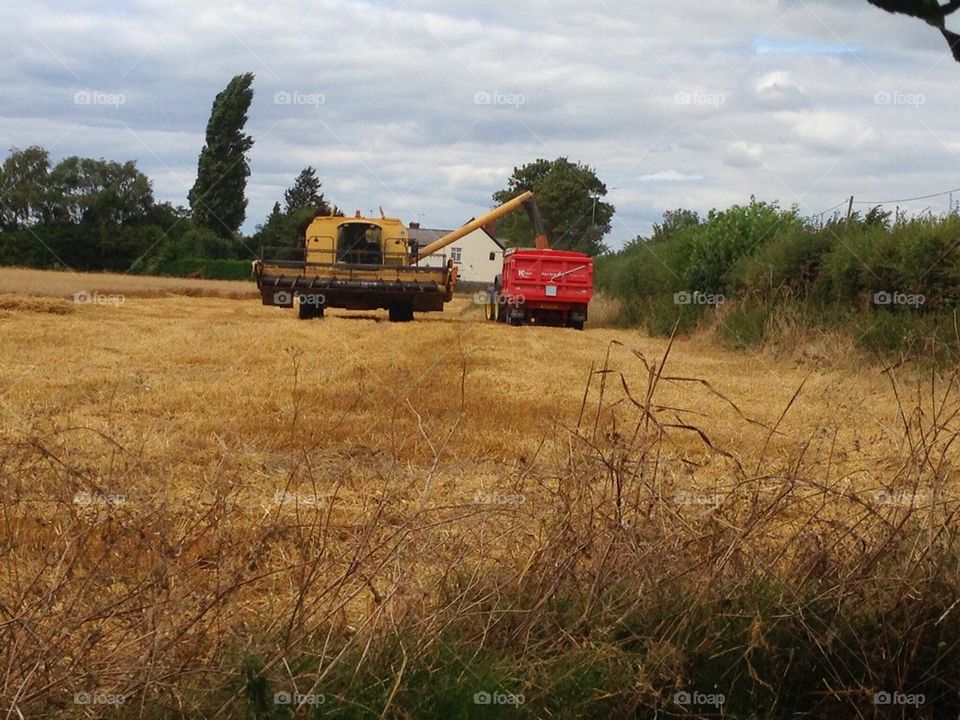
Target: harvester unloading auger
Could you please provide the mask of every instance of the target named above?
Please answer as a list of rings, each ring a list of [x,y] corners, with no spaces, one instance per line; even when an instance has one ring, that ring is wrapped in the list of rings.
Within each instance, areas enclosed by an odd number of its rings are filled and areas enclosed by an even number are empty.
[[[387,309],[392,322],[411,321],[415,312],[441,311],[454,294],[458,275],[457,267],[451,260],[443,267],[419,266],[420,260],[441,250],[472,232],[523,206],[528,212],[535,232],[537,249],[547,249],[548,243],[533,193],[525,192],[422,248],[410,241],[407,227],[398,218],[363,218],[358,211],[354,218],[323,216],[315,218],[306,230],[304,248],[267,249],[253,264],[253,271],[263,304],[290,308],[297,304],[299,319],[322,317],[327,307],[357,310]]]

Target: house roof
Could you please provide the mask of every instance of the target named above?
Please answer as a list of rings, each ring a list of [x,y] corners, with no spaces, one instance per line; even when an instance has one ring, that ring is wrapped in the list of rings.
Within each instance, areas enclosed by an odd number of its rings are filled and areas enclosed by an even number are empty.
[[[422,246],[431,243],[452,231],[450,230],[423,228],[409,228],[408,233],[409,239],[415,241]],[[505,245],[484,228],[480,228],[501,250],[505,249]]]

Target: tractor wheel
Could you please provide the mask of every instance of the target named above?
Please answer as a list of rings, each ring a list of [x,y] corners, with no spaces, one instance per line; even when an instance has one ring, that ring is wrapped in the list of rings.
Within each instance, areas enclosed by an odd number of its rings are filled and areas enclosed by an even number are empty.
[[[498,321],[497,312],[497,296],[495,292],[491,291],[487,291],[486,298],[486,302],[484,305],[484,318],[488,321]]]
[[[508,319],[508,309],[506,304],[503,300],[501,295],[497,294],[495,311],[496,315],[496,321],[499,323],[506,323]]]

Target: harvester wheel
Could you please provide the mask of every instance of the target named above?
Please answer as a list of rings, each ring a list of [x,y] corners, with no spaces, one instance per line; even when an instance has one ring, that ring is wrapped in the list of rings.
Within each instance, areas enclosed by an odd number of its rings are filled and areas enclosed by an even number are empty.
[[[414,320],[413,303],[395,303],[390,305],[388,310],[390,322],[408,322]]]
[[[324,312],[324,308],[320,306],[308,304],[301,302],[298,306],[298,318],[302,320],[306,320],[323,317]]]

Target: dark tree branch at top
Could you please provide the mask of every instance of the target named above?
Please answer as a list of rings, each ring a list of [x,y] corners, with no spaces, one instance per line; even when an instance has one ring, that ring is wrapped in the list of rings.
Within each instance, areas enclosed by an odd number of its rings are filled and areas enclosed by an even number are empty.
[[[951,0],[942,6],[937,0],[867,0],[872,4],[889,12],[903,14],[918,18],[939,29],[947,41],[955,60],[960,61],[960,35],[946,29],[945,24],[947,16],[960,9],[960,0]]]

